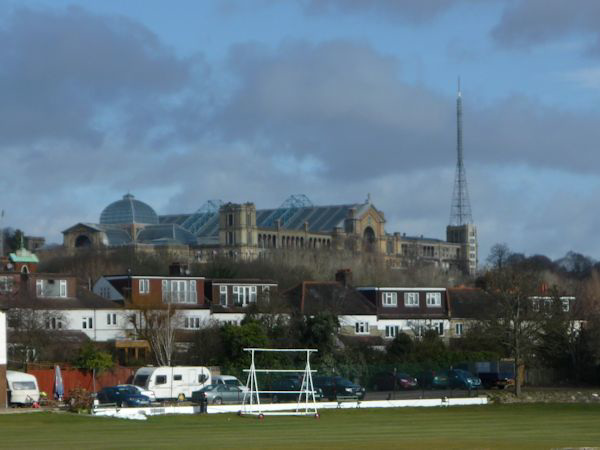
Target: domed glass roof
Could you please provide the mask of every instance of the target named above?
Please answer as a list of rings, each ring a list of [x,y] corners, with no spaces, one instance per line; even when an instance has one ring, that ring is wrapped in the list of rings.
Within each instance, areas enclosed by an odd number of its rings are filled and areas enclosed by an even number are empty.
[[[159,224],[157,213],[150,206],[145,203],[135,199],[132,194],[125,194],[123,199],[112,203],[103,210],[100,217],[100,224],[108,225],[113,224]]]

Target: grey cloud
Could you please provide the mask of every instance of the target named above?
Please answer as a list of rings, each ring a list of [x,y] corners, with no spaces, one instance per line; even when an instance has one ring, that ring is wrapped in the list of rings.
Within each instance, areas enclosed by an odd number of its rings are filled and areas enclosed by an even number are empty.
[[[344,42],[332,42],[316,45],[294,42],[285,44],[275,52],[253,46],[240,46],[233,50],[230,60],[232,69],[239,79],[239,88],[232,97],[230,103],[215,117],[215,127],[221,130],[226,140],[246,141],[263,154],[286,153],[301,157],[309,155],[322,162],[327,172],[333,176],[363,178],[396,169],[402,170],[417,165],[448,163],[452,157],[452,152],[447,153],[453,118],[453,104],[422,87],[409,85],[401,81],[398,60],[375,53],[370,47]]]
[[[568,35],[588,35],[590,39],[587,50],[593,54],[600,55],[600,2],[593,0],[575,0],[571,1],[557,0],[517,0],[507,5],[499,22],[492,31],[492,37],[499,45],[507,47],[523,47],[550,42]]]
[[[376,52],[368,46],[338,41],[314,45],[296,42],[286,44],[274,51],[250,45],[236,47],[231,54],[231,68],[238,78],[239,85],[226,106],[214,119],[214,130],[220,130],[225,141],[244,142],[263,155],[291,154],[299,159],[310,157],[319,161],[326,175],[342,179],[362,180],[380,175],[433,167],[453,167],[455,154],[455,99],[402,80],[399,61]],[[475,107],[477,99],[469,95],[467,87],[464,98],[465,152],[470,161],[488,164],[510,165],[515,163],[584,173],[596,171],[600,165],[600,156],[595,150],[595,144],[600,138],[597,114],[569,112],[546,106],[526,96],[512,96],[489,106]],[[567,159],[566,154],[576,149],[581,157]]]
[[[316,15],[339,13],[356,14],[372,14],[376,16],[393,20],[401,20],[405,22],[418,24],[432,20],[463,0],[404,0],[400,1],[396,0],[298,0],[307,14]]]
[[[28,144],[45,140],[63,140],[97,146],[104,140],[105,123],[113,121],[112,125],[120,119],[129,119],[136,114],[135,104],[143,99],[152,98],[155,108],[162,109],[160,98],[176,95],[190,80],[191,62],[177,58],[172,51],[163,45],[151,31],[124,17],[94,15],[78,7],[72,7],[65,10],[46,10],[19,8],[8,14],[0,29],[0,83],[3,101],[0,105],[0,142]]]

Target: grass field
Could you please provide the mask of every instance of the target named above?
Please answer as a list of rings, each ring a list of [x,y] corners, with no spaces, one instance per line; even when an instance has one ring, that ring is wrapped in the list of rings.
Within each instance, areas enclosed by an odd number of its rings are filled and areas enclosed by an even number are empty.
[[[142,421],[47,413],[0,415],[0,447],[5,448],[209,448],[286,448],[368,448],[375,449],[406,448],[508,448],[600,447],[600,405],[560,404],[528,404],[441,408],[417,408],[345,410],[323,410],[320,419],[304,417],[268,417],[263,420],[232,415],[161,416]]]

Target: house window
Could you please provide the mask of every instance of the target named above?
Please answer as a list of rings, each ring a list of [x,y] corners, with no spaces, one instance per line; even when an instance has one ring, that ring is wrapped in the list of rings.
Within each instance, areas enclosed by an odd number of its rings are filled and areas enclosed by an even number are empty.
[[[107,313],[106,319],[107,317],[107,325],[115,325],[117,324],[116,317],[116,313]]]
[[[455,326],[455,334],[458,336],[462,336],[463,334],[463,324],[461,323],[456,323]]]
[[[234,224],[234,215],[232,214],[228,214],[228,226],[233,226]]]
[[[60,280],[59,283],[59,296],[63,298],[66,298],[67,296],[67,280]]]
[[[270,286],[263,286],[262,289],[262,298],[265,302],[269,302],[270,300]]]
[[[434,328],[438,333],[438,335],[443,336],[444,334],[444,323],[442,322],[438,322],[436,326]]]
[[[426,295],[426,303],[428,307],[441,307],[441,293],[439,292],[428,292]]]
[[[150,292],[150,288],[149,279],[140,279],[139,282],[139,290],[140,294],[149,294]]]
[[[91,317],[83,317],[82,320],[82,328],[85,329],[93,329],[93,318]]]
[[[227,286],[220,286],[219,289],[219,301],[220,305],[225,306],[227,306]]]
[[[200,317],[186,317],[184,320],[184,328],[189,329],[200,329],[201,327],[201,322]]]
[[[36,281],[36,296],[39,297],[43,297],[44,281],[39,279],[37,280]]]
[[[186,303],[190,304],[197,303],[196,286],[196,280],[163,280],[162,285],[163,291],[162,293],[163,303]]]
[[[12,292],[13,286],[13,282],[12,277],[2,276],[4,277],[0,277],[0,292],[4,293],[11,292]]]
[[[398,329],[400,328],[396,325],[386,325],[385,330],[385,337],[391,339],[395,338],[398,334]]]
[[[369,323],[367,322],[361,321],[363,322],[356,322],[355,325],[355,330],[356,334],[369,334]]]
[[[63,328],[63,325],[61,320],[55,317],[50,318],[46,319],[46,328],[54,330]]]
[[[229,245],[234,245],[235,243],[234,237],[234,233],[230,231],[228,231],[226,237],[227,235],[226,244]]]
[[[383,306],[388,307],[393,307],[397,306],[397,293],[395,292],[384,292],[382,302]]]
[[[570,301],[567,299],[561,299],[562,305],[562,310],[565,312],[569,312],[570,308]]]
[[[418,307],[419,305],[419,293],[417,292],[406,292],[404,295],[404,302],[405,306],[410,307]]]
[[[257,294],[257,286],[233,286],[233,295],[234,305],[239,306],[246,306],[250,303],[255,303]]]

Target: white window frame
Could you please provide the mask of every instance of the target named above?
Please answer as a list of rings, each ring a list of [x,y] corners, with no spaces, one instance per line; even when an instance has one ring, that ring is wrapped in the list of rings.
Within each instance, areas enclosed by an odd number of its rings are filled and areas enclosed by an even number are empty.
[[[149,294],[150,292],[150,286],[149,279],[139,279],[139,293],[142,294]]]
[[[42,298],[44,295],[44,286],[45,284],[43,279],[37,279],[36,282],[36,296]]]
[[[370,334],[369,327],[369,322],[365,321],[357,321],[355,324],[355,330],[356,334],[362,335],[366,335]]]
[[[456,323],[455,326],[455,335],[458,336],[462,336],[464,333],[464,324],[462,323]]]
[[[405,292],[404,295],[404,305],[407,307],[419,307],[420,300],[419,297],[419,293],[417,292]]]
[[[561,299],[562,307],[562,311],[565,312],[569,312],[570,308],[570,300],[568,299]]]
[[[227,306],[228,302],[228,296],[227,287],[226,285],[222,285],[220,286],[219,287],[219,304],[222,306]]]
[[[399,326],[397,325],[386,325],[385,328],[385,338],[392,339],[396,338],[399,332]]]
[[[441,299],[441,292],[427,292],[426,295],[426,303],[427,307],[440,307],[442,306]]]
[[[62,298],[66,298],[67,296],[67,280],[59,280],[59,296]]]
[[[93,318],[91,317],[85,316],[87,317],[82,317],[82,329],[93,329]]]
[[[106,315],[107,321],[107,325],[112,326],[116,326],[117,324],[117,322],[116,313],[107,313],[107,317]]]
[[[438,322],[434,327],[436,330],[439,336],[444,336],[445,332],[444,322]]]
[[[382,306],[387,307],[396,307],[397,305],[397,293],[395,292],[391,292],[387,291],[389,292],[383,292],[382,297]]]

